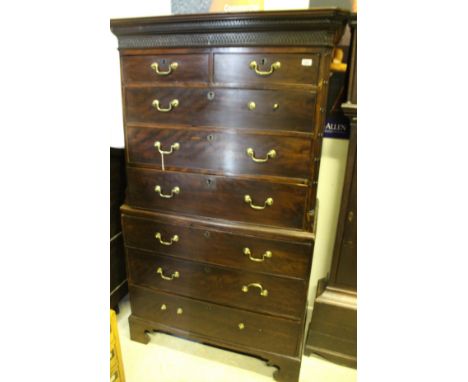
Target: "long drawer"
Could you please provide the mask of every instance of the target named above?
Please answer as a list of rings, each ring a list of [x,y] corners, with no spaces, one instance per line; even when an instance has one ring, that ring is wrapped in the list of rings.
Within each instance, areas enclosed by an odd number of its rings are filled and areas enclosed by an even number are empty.
[[[231,343],[250,346],[257,349],[271,351],[291,355],[297,354],[301,329],[301,322],[278,318],[217,305],[160,292],[149,291],[148,289],[135,286],[130,287],[130,298],[133,315],[183,330],[190,333],[216,338],[220,338]]]
[[[123,230],[125,242],[127,246],[143,249],[183,259],[198,261],[210,264],[224,266],[242,270],[307,279],[312,257],[312,243],[302,244],[245,235],[235,234],[214,229],[198,228],[188,225],[163,223],[156,220],[150,220],[127,215],[123,215]]]
[[[203,126],[300,131],[312,131],[314,127],[314,121],[316,98],[315,90],[264,90],[242,89],[174,87],[127,87],[125,93],[126,115],[126,122],[142,122],[162,124],[181,124],[187,127],[194,126]]]
[[[247,131],[228,131],[205,129],[149,128],[145,127],[127,126],[127,146],[129,163],[154,165],[162,169],[162,159],[166,169],[194,169],[208,170],[228,174],[241,174],[278,176],[309,179],[311,175],[312,148],[313,140],[309,137],[300,137],[267,133],[255,133]]]
[[[302,319],[304,314],[307,283],[302,280],[295,280],[224,268],[216,267],[190,261],[186,261],[164,256],[127,248],[127,257],[129,281],[134,284],[146,286],[164,291],[235,307],[295,319]]]
[[[129,167],[127,171],[128,180],[127,197],[128,203],[135,207],[159,211],[174,212],[187,215],[196,215],[229,220],[275,226],[290,227],[301,229],[305,228],[306,200],[309,188],[301,184],[277,183],[267,181],[249,180],[230,177],[152,170]]]

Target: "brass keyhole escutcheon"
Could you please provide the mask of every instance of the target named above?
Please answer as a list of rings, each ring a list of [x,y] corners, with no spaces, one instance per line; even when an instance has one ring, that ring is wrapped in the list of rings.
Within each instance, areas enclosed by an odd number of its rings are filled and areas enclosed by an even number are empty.
[[[204,233],[204,237],[208,239],[208,237],[209,239],[211,235],[209,231],[205,231]]]
[[[249,110],[251,110],[251,111],[255,109],[256,107],[256,106],[255,102],[251,101],[252,102],[249,102],[247,106],[248,106]]]
[[[243,323],[239,323],[238,326],[239,330],[243,330],[245,328],[245,324]]]
[[[214,136],[211,134],[207,136],[207,140],[210,142],[212,142],[214,140]]]
[[[212,100],[214,99],[215,95],[216,94],[212,91],[209,91],[207,94],[207,99],[211,101]]]

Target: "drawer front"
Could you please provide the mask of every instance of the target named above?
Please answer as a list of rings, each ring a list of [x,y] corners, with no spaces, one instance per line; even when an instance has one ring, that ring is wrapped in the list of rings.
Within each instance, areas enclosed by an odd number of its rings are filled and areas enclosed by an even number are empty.
[[[277,183],[267,181],[247,180],[230,177],[152,170],[133,168],[127,168],[128,179],[127,200],[131,206],[158,211],[178,213],[188,215],[197,215],[215,218],[275,226],[303,229],[306,210],[306,199],[308,187],[304,185]]]
[[[122,65],[123,81],[125,84],[139,82],[208,82],[208,55],[202,54],[182,55],[164,55],[122,56]]]
[[[295,84],[304,84],[313,85],[317,84],[319,72],[319,55],[303,53],[299,54],[253,53],[242,54],[238,53],[234,54],[216,53],[214,56],[214,81],[218,83],[243,83],[260,84],[265,85],[274,83]]]
[[[124,215],[123,219],[125,240],[126,245],[185,259],[197,261],[249,271],[267,273],[304,279],[308,279],[308,273],[312,256],[312,244],[300,244],[241,235],[210,229],[198,228],[176,224],[170,224]]]
[[[175,293],[212,302],[269,314],[278,315],[290,318],[301,319],[304,314],[307,284],[302,280],[287,279],[225,268],[220,268],[190,261],[185,261],[164,256],[156,255],[134,249],[127,248],[129,272],[129,279],[131,283],[149,287],[168,292]]]
[[[231,132],[216,131],[212,130],[145,128],[127,126],[127,135],[129,162],[139,164],[150,164],[161,168],[161,151],[170,152],[164,155],[164,164],[166,169],[196,169],[209,170],[227,174],[241,174],[278,176],[309,179],[311,175],[311,153],[313,141],[309,138],[251,133],[247,131]],[[159,141],[159,147],[154,146]]]
[[[301,328],[300,322],[281,319],[217,305],[160,292],[154,292],[133,285],[130,290],[130,298],[133,314],[139,317],[171,326],[192,333],[224,340],[235,344],[251,346],[258,349],[292,355],[297,354]]]
[[[316,96],[314,91],[298,90],[260,90],[215,88],[211,89],[182,87],[176,88],[157,88],[151,87],[139,88],[126,88],[125,97],[126,101],[126,122],[142,122],[162,124],[181,124],[187,126],[200,126],[300,131],[312,131],[314,126],[314,120]]]

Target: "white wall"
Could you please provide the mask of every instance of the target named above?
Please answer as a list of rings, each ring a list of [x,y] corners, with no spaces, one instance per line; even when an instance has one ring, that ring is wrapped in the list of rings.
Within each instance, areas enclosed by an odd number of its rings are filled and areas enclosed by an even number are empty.
[[[346,162],[347,153],[349,144],[349,140],[325,138],[323,140],[317,197],[319,200],[319,207],[316,237],[309,290],[309,303],[312,307],[315,296],[317,284],[318,280],[326,276],[330,269],[336,233]]]

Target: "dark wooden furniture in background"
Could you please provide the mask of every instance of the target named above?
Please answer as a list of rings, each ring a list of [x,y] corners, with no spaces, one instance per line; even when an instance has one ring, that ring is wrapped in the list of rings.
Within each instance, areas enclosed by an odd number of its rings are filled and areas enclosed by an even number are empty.
[[[112,20],[111,29],[118,38],[121,62],[128,184],[126,203],[121,209],[127,260],[132,314],[129,319],[131,338],[142,343],[150,341],[146,333],[155,330],[177,335],[261,358],[280,369],[274,375],[279,381],[298,381],[302,358],[307,295],[314,240],[315,217],[314,212],[331,54],[344,29],[349,13],[333,9],[312,11],[232,13]]]
[[[128,292],[126,272],[125,257],[123,239],[121,230],[120,207],[124,202],[126,181],[125,174],[125,166],[124,149],[110,148],[110,308],[118,312],[118,303]]]
[[[357,217],[356,205],[357,201],[357,78],[357,18],[355,13],[351,19],[350,24],[352,31],[352,42],[348,86],[347,102],[342,105],[343,112],[350,120],[351,130],[345,178],[331,271],[328,280],[320,280],[318,290],[305,348],[305,354],[316,353],[334,362],[351,367],[357,367],[357,344],[356,340],[357,330],[357,231],[356,227]]]

